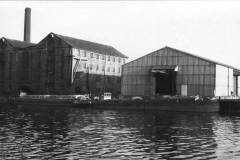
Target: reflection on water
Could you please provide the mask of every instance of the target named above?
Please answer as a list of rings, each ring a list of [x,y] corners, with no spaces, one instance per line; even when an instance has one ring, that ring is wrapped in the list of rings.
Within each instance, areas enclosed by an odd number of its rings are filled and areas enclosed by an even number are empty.
[[[240,117],[236,116],[228,116],[224,117],[217,114],[202,113],[158,112],[103,110],[98,110],[82,109],[62,107],[54,108],[31,106],[12,107],[3,105],[0,109],[0,159],[240,159]]]

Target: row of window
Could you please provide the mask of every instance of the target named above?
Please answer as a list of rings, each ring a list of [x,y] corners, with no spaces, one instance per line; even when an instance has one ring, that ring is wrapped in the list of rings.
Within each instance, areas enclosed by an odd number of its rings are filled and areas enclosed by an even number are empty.
[[[121,71],[121,67],[118,67],[118,71],[116,71],[115,67],[107,67],[107,72],[112,72],[110,71],[115,72],[116,72],[120,73]],[[93,70],[93,64],[90,64],[89,69],[89,70]],[[83,65],[84,70],[85,69],[87,68],[87,64],[85,62]],[[100,69],[99,65],[96,65],[96,71],[99,71]],[[105,66],[102,66],[101,69],[103,72],[105,70]]]
[[[118,60],[119,64],[120,63],[122,62],[122,58],[118,57],[114,57],[114,56],[107,55],[107,60],[110,61],[111,61],[111,57],[112,57],[112,61],[115,62]],[[90,58],[92,58],[96,57],[96,59],[100,59],[100,54],[91,52],[90,54]],[[88,53],[87,51],[78,51],[78,56],[81,57],[81,52],[82,54],[83,57],[87,57]],[[106,59],[106,55],[101,55],[101,59],[104,60]],[[123,63],[125,63],[125,59],[123,57]]]

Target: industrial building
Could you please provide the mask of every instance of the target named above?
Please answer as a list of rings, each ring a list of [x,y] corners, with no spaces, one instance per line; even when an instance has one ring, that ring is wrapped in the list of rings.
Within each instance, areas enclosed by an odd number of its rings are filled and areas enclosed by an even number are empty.
[[[42,40],[34,46],[27,48],[20,53],[26,62],[23,64],[27,74],[25,77],[25,86],[34,94],[84,94],[89,93],[98,95],[104,92],[110,92],[114,95],[119,95],[121,87],[121,65],[124,64],[127,57],[114,48],[110,46],[87,41],[52,33],[50,33]]]
[[[22,50],[26,48],[35,45],[32,43],[5,38],[4,37],[0,39],[0,95],[3,94],[7,95],[10,94],[16,94],[18,91],[19,86],[23,86],[23,83],[21,83],[21,79],[23,71],[23,68],[18,65],[22,64],[18,61],[21,59],[17,53],[21,52]]]
[[[111,92],[115,96],[120,95],[121,85],[121,66],[125,63],[127,56],[110,46],[74,38],[52,33],[48,34],[43,40],[36,44],[30,43],[31,37],[31,8],[25,8],[24,27],[24,41],[13,40],[5,38],[0,39],[0,94],[5,95],[17,95],[21,91],[22,91],[32,94],[86,94],[90,93],[94,95],[99,95],[105,92]]]
[[[0,77],[1,93],[16,94],[20,92],[20,90],[33,94],[84,94],[89,93],[99,95],[105,92],[111,92],[115,96],[120,95],[121,75],[121,67],[125,62],[127,57],[114,48],[113,47],[96,43],[78,39],[60,35],[54,33],[50,33],[42,40],[38,44],[34,44],[27,42],[7,39],[2,37],[0,45]]]
[[[123,96],[128,97],[134,96],[151,97],[155,97],[159,95],[168,95],[191,96],[195,96],[197,95],[205,97],[239,95],[239,80],[240,70],[228,65],[217,62],[204,58],[182,51],[169,47],[165,47],[135,60],[130,62],[123,65],[122,77],[122,81],[121,92]]]

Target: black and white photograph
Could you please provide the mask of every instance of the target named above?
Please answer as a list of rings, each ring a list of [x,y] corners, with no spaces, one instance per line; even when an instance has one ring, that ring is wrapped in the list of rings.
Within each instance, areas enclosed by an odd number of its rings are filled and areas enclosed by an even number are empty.
[[[138,0],[96,1],[24,1],[0,1],[0,156],[0,160],[156,160],[236,160],[240,159],[240,17],[240,2],[233,0],[192,0],[156,0],[144,1]]]

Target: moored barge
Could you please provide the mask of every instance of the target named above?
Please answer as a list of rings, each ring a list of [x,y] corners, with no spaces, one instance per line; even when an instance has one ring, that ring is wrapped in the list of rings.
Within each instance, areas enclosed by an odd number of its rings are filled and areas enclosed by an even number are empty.
[[[64,106],[81,108],[104,109],[117,109],[140,110],[151,110],[172,111],[195,112],[219,112],[219,103],[218,99],[201,99],[197,100],[192,97],[175,97],[155,99],[129,100],[131,99],[123,100],[93,100],[86,98],[74,96],[53,96],[55,95],[47,96],[32,95],[30,96],[19,97],[13,98],[9,98],[8,103],[15,105],[30,105],[53,106]]]

